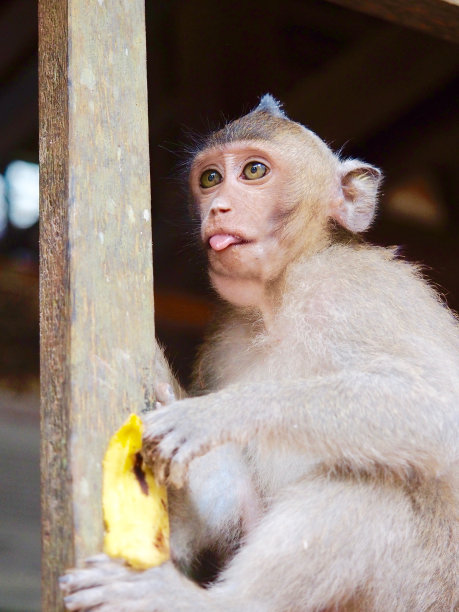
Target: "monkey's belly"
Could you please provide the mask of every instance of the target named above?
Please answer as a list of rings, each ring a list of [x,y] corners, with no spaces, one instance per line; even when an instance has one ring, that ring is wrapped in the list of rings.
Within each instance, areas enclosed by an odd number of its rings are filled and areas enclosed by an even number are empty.
[[[217,535],[220,533],[222,524],[239,524],[240,518],[244,522],[253,520],[252,514],[256,513],[258,501],[254,486],[252,482],[248,467],[239,448],[233,444],[225,444],[213,449],[202,457],[196,459],[190,464],[188,487],[189,498],[195,512],[208,531]]]

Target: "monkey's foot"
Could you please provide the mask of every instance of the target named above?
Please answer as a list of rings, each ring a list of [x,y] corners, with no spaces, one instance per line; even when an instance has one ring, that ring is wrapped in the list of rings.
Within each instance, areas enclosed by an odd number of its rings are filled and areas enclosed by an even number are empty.
[[[66,610],[82,612],[91,610],[97,612],[161,612],[203,610],[210,610],[207,593],[180,574],[170,562],[146,571],[134,571],[121,562],[111,559],[104,554],[87,560],[85,568],[69,570],[60,580],[60,587],[64,595]]]

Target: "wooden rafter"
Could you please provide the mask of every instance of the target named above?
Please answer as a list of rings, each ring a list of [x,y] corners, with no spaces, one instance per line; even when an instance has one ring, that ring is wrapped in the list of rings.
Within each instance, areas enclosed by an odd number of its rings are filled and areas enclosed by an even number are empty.
[[[359,11],[402,25],[454,42],[459,42],[459,0],[327,0],[353,10]]]
[[[288,112],[309,126],[337,148],[349,141],[359,142],[384,128],[427,96],[453,78],[459,68],[459,55],[454,47],[443,41],[423,40],[421,45],[417,32],[384,26],[371,32],[335,59],[324,65],[322,69],[305,77],[287,96],[286,105]]]

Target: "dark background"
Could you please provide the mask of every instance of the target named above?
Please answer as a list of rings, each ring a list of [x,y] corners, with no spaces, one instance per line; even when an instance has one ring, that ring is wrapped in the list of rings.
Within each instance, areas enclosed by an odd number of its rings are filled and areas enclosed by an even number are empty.
[[[459,276],[456,271],[459,233],[458,181],[459,125],[458,48],[446,38],[459,40],[459,7],[439,0],[377,0],[334,0],[338,4],[350,4],[385,15],[386,21],[321,0],[267,0],[257,3],[234,0],[146,0],[150,121],[150,144],[157,332],[180,375],[186,382],[192,356],[212,309],[212,297],[187,218],[187,208],[178,168],[191,133],[205,131],[250,110],[267,91],[283,101],[288,115],[313,129],[344,156],[357,156],[384,169],[385,176],[379,216],[368,238],[380,244],[401,245],[404,257],[422,263],[426,274],[438,287],[451,307],[459,309]],[[21,231],[10,224],[0,241],[0,612],[35,612],[39,610],[39,555],[38,384],[39,357],[38,304],[38,226]],[[14,159],[38,162],[37,53],[37,8],[35,0],[0,0],[0,175]],[[407,15],[400,17],[404,8],[412,6]]]

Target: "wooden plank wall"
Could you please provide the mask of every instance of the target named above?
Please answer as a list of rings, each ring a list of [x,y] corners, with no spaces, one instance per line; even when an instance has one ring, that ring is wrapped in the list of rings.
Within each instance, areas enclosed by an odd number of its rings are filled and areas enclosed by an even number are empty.
[[[108,437],[131,411],[138,411],[153,402],[154,323],[145,42],[144,4],[142,0],[39,0],[40,139],[41,345],[43,574],[43,609],[49,612],[63,609],[56,581],[65,568],[102,548],[101,461]]]

